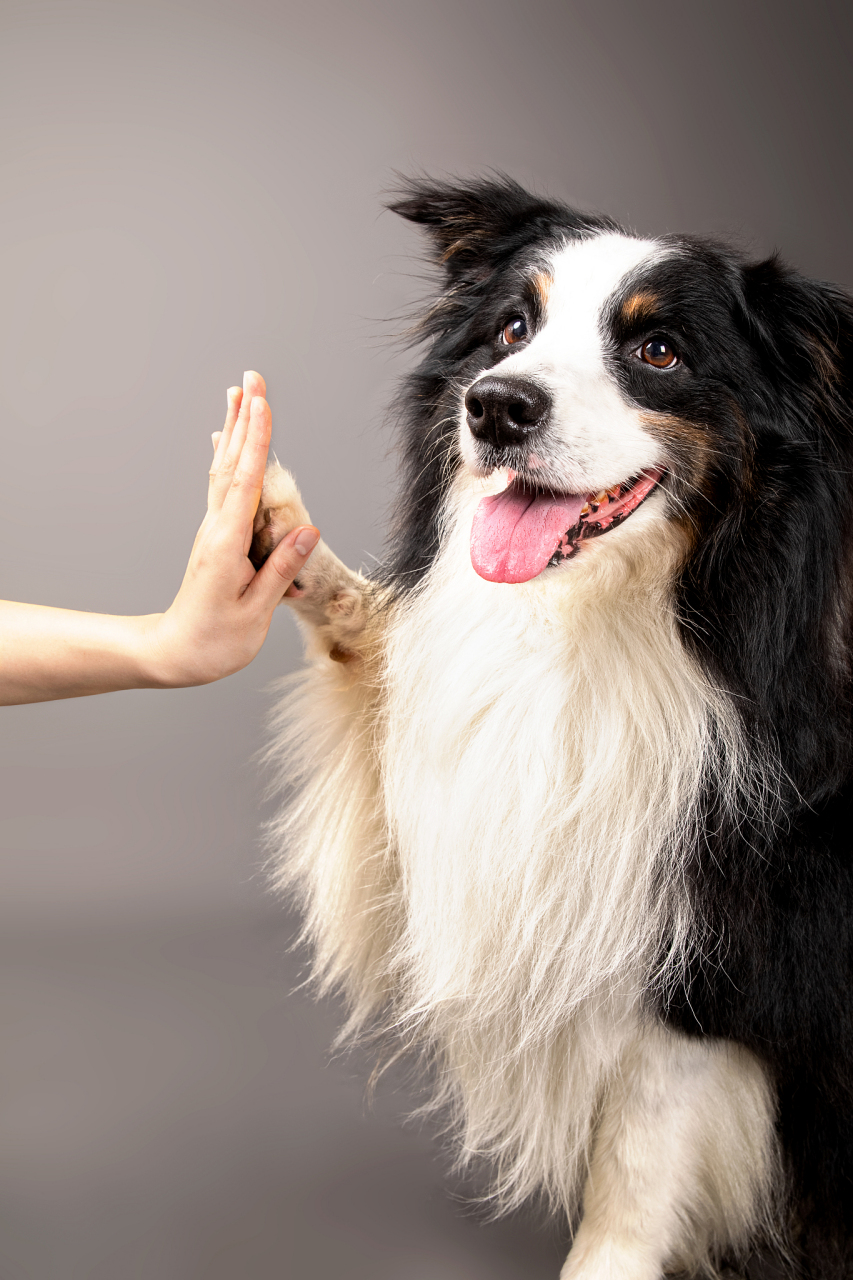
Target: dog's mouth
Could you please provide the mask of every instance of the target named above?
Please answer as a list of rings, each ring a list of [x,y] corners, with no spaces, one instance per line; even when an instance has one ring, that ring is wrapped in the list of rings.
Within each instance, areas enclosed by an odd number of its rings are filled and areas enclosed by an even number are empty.
[[[579,553],[583,541],[610,531],[629,517],[660,484],[664,470],[648,470],[607,490],[594,494],[562,494],[533,488],[515,477],[502,493],[484,498],[480,503],[473,520],[470,548],[473,567],[482,578],[495,582],[523,583],[537,576],[547,567],[559,565]]]

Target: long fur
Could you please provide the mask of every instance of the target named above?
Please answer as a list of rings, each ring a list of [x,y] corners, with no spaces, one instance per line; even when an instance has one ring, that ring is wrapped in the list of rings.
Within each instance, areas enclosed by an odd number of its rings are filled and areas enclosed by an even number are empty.
[[[684,848],[691,845],[692,803],[707,769],[736,805],[739,741],[727,708],[685,655],[661,588],[673,551],[659,530],[647,531],[653,548],[626,547],[618,559],[589,555],[570,596],[527,584],[508,597],[497,584],[471,591],[464,502],[463,513],[416,597],[403,605],[390,633],[385,678],[388,706],[380,757],[389,827],[400,855],[409,922],[399,949],[397,1019],[420,1026],[443,1055],[444,1093],[458,1100],[465,1149],[489,1155],[499,1167],[495,1193],[513,1203],[543,1184],[564,1204],[571,1204],[600,1088],[635,1027],[644,981],[656,964],[662,985],[681,968],[690,922],[681,910]]]
[[[645,242],[502,181],[457,187],[415,183],[396,208],[431,231],[446,283],[422,322],[427,355],[404,389],[404,484],[388,571],[376,584],[350,573],[321,546],[293,599],[313,664],[283,691],[270,758],[294,797],[271,827],[278,885],[298,895],[320,985],[345,991],[351,1011],[345,1034],[380,1025],[430,1055],[436,1104],[453,1114],[461,1155],[491,1162],[495,1206],[510,1207],[540,1190],[580,1225],[564,1276],[655,1277],[663,1267],[703,1272],[769,1241],[801,1276],[853,1276],[853,1152],[850,841],[844,822],[851,778],[849,667],[851,517],[850,304],[840,292],[802,280],[774,262],[750,266],[724,247],[687,239]],[[501,484],[460,421],[462,398],[483,371],[508,367],[551,388],[555,444],[534,465],[604,476],[615,455],[666,459],[667,483],[619,528],[585,544],[572,562],[515,585],[485,581],[472,571],[468,538],[478,502]],[[654,378],[627,358],[634,342],[665,321],[683,344],[690,377]],[[305,513],[286,472],[269,478],[258,529],[291,528]],[[522,305],[537,336],[526,355],[496,349],[493,334]],[[599,443],[605,405],[614,443]],[[638,313],[655,305],[651,330]]]

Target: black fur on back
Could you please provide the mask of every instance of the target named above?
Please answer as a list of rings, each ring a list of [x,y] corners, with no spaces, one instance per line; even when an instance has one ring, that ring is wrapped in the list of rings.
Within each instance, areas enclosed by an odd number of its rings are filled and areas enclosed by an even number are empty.
[[[805,280],[772,259],[742,268],[743,291],[734,312],[752,359],[750,379],[736,390],[738,409],[747,427],[742,457],[729,459],[717,495],[720,509],[705,516],[701,537],[677,587],[684,640],[721,687],[734,693],[753,743],[770,742],[778,752],[783,771],[778,802],[763,823],[747,810],[738,828],[721,818],[713,794],[707,796],[704,846],[695,852],[692,889],[709,961],[697,963],[666,1011],[671,1021],[686,1030],[731,1038],[747,1045],[769,1065],[779,1088],[781,1130],[793,1195],[795,1240],[803,1275],[825,1279],[853,1275],[853,752],[850,679],[853,438],[853,310],[849,297],[829,286]]]
[[[800,277],[774,257],[755,264],[712,242],[672,238],[675,253],[655,284],[697,329],[696,348],[704,353],[692,400],[673,409],[711,434],[708,470],[699,489],[682,495],[694,547],[676,585],[675,600],[684,642],[718,686],[732,695],[756,752],[770,747],[782,762],[778,796],[760,813],[745,796],[739,822],[727,819],[710,787],[704,798],[704,835],[692,854],[690,887],[697,924],[696,959],[678,988],[652,996],[663,1018],[688,1034],[721,1036],[747,1045],[768,1065],[780,1093],[779,1123],[791,1189],[792,1231],[798,1275],[823,1280],[853,1277],[853,715],[851,707],[851,612],[853,536],[853,303],[841,290]],[[428,344],[422,363],[406,381],[400,398],[404,457],[402,490],[386,578],[401,591],[417,583],[437,554],[441,506],[456,468],[460,391],[494,361],[494,324],[518,286],[519,269],[559,242],[619,228],[616,224],[531,195],[506,178],[460,185],[413,181],[390,208],[426,228],[444,275],[440,295],[422,319],[419,335]]]

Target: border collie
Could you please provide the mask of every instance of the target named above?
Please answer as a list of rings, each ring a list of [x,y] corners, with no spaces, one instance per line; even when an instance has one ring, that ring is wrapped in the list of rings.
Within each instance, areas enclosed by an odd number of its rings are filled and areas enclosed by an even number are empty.
[[[462,1157],[489,1160],[497,1210],[543,1192],[574,1226],[563,1279],[655,1280],[666,1272],[711,1275],[768,1247],[795,1276],[853,1277],[853,877],[851,679],[853,302],[837,288],[803,279],[775,258],[755,263],[717,242],[675,235],[651,239],[537,196],[505,178],[460,184],[413,181],[390,208],[426,229],[442,283],[418,324],[425,354],[401,392],[404,473],[389,561],[376,581],[351,572],[321,543],[288,596],[305,633],[310,667],[284,690],[272,755],[293,798],[273,825],[278,883],[299,896],[321,986],[343,990],[351,1012],[346,1033],[379,1024],[429,1054],[437,1106],[451,1109]],[[291,477],[276,465],[269,469],[251,553],[258,564],[286,530],[309,519]]]

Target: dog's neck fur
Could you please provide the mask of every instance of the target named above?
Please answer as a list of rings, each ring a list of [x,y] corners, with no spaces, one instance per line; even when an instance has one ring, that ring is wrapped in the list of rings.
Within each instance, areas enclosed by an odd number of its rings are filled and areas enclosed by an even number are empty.
[[[519,587],[484,582],[471,569],[468,541],[476,485],[460,477],[451,498],[442,552],[421,586],[396,610],[388,641],[381,754],[383,790],[391,841],[398,851],[407,921],[392,962],[399,992],[395,1016],[438,1047],[442,1101],[457,1103],[467,1149],[498,1159],[498,1194],[513,1202],[542,1182],[566,1204],[578,1171],[566,1163],[567,1138],[582,1159],[597,1096],[624,1043],[637,1029],[642,992],[660,963],[677,972],[689,937],[682,878],[703,785],[710,781],[736,804],[743,787],[737,718],[685,652],[670,603],[670,586],[683,552],[680,531],[652,509],[583,551],[572,564]]]

